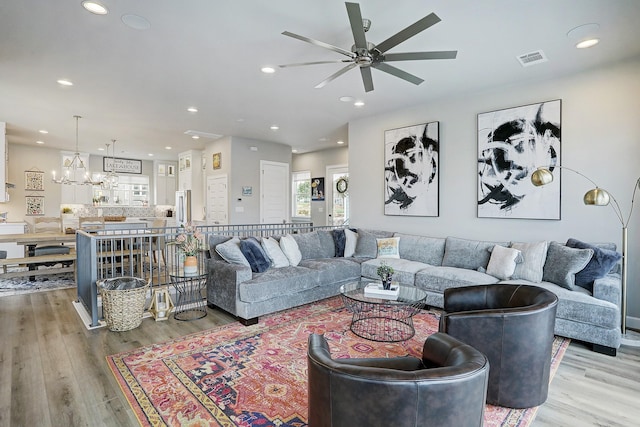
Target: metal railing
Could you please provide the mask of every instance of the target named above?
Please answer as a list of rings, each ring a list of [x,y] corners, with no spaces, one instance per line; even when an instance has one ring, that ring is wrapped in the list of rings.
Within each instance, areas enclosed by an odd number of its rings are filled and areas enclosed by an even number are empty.
[[[98,326],[100,315],[98,301],[98,281],[115,277],[131,276],[150,281],[152,289],[156,287],[170,285],[172,276],[177,276],[183,264],[184,254],[175,243],[177,236],[184,232],[184,227],[165,227],[155,228],[149,227],[141,229],[112,229],[89,233],[83,230],[78,230],[76,236],[77,260],[77,289],[78,301],[82,303],[91,318],[91,327]],[[312,222],[300,223],[222,225],[200,226],[195,228],[203,234],[203,247],[197,255],[199,273],[207,274],[206,262],[209,257],[209,242],[211,236],[265,237],[269,236],[302,233],[322,229],[330,230],[337,227],[327,226],[314,227]]]

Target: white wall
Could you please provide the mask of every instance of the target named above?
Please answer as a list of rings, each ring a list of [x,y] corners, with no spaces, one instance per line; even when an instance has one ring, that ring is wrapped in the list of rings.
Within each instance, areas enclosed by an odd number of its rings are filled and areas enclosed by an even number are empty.
[[[292,172],[307,171],[311,172],[311,178],[320,177],[325,177],[325,186],[330,184],[326,178],[326,166],[348,164],[348,147],[339,147],[336,148],[301,154],[294,154],[292,162]],[[315,225],[324,226],[327,222],[327,210],[329,205],[329,201],[326,197],[324,201],[311,201],[311,220]]]
[[[621,225],[610,207],[590,207],[582,204],[582,195],[592,186],[583,178],[568,171],[562,173],[561,221],[476,218],[477,158],[476,119],[478,113],[562,98],[562,164],[582,172],[616,197],[625,215],[630,211],[633,185],[640,173],[640,59],[629,62],[550,81],[519,86],[496,88],[479,93],[470,93],[464,98],[443,100],[383,115],[358,120],[349,124],[349,159],[359,159],[350,163],[351,224],[356,227],[385,229],[440,237],[453,236],[476,239],[524,241],[553,240],[564,242],[570,237],[592,242],[613,241],[619,246],[621,242]],[[385,216],[383,209],[383,146],[384,130],[421,123],[440,121],[440,216],[436,218]],[[628,316],[640,318],[640,263],[636,262],[640,257],[640,218],[637,211],[629,224]],[[635,326],[637,318],[629,326]]]

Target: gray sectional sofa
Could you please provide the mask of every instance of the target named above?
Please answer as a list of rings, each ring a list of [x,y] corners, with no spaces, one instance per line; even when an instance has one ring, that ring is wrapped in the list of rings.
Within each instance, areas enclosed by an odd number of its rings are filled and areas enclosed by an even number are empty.
[[[300,262],[296,266],[272,267],[262,272],[254,272],[249,262],[219,255],[218,245],[235,247],[226,237],[214,236],[210,241],[211,257],[208,262],[207,296],[209,307],[220,308],[236,316],[245,324],[255,323],[260,316],[338,295],[340,285],[363,278],[377,279],[376,269],[383,262],[394,267],[394,279],[402,284],[419,287],[427,291],[427,305],[443,308],[443,290],[452,287],[499,283],[516,284],[533,284],[552,291],[559,297],[555,329],[555,334],[592,344],[595,351],[615,355],[620,343],[620,315],[621,283],[618,263],[602,278],[595,279],[587,289],[576,285],[575,275],[584,269],[594,253],[594,249],[576,249],[554,242],[495,242],[459,239],[454,237],[438,238],[382,231],[358,229],[354,253],[347,257],[340,256],[345,241],[335,238],[345,230],[323,230],[291,235],[298,246]],[[390,257],[379,258],[379,244],[389,240],[397,251]],[[615,244],[597,245],[608,251],[615,250]],[[502,262],[504,252],[514,259]]]

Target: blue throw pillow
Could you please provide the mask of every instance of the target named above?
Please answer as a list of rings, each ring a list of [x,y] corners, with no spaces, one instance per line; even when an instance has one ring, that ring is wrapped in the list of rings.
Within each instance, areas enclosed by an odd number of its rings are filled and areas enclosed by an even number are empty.
[[[332,230],[332,234],[334,242],[335,248],[335,257],[344,257],[344,253],[346,241],[345,233],[344,229],[336,229]]]
[[[596,246],[575,239],[571,238],[567,241],[566,246],[581,249],[591,249],[595,252],[586,267],[575,275],[575,284],[584,288],[592,292],[594,280],[601,278],[607,275],[611,270],[622,258],[621,254],[612,250],[602,249]]]
[[[252,272],[260,273],[268,270],[271,264],[269,258],[256,238],[252,237],[249,237],[240,241],[240,250],[247,260],[249,262]]]

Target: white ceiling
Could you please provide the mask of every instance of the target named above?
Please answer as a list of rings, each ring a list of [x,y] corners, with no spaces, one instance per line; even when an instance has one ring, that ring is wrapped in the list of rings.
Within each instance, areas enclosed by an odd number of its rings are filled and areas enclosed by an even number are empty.
[[[0,120],[8,123],[8,142],[33,145],[40,139],[49,147],[72,150],[75,145],[75,115],[80,115],[80,151],[95,153],[112,139],[118,139],[116,155],[143,158],[172,159],[182,150],[204,148],[208,139],[193,140],[183,132],[190,130],[279,142],[303,152],[336,146],[336,140],[347,140],[347,122],[451,96],[473,95],[474,91],[567,75],[640,55],[640,0],[360,0],[362,15],[373,22],[366,39],[377,44],[431,12],[435,12],[443,21],[390,50],[394,52],[441,50],[459,50],[456,60],[410,61],[393,64],[425,80],[420,87],[373,69],[374,92],[365,93],[359,72],[355,68],[320,90],[313,87],[343,66],[339,63],[280,69],[270,76],[259,71],[262,66],[346,58],[341,55],[280,34],[286,30],[350,50],[353,41],[344,2],[313,0],[136,0],[100,0],[110,10],[107,16],[95,16],[82,8],[79,0],[0,0]],[[600,45],[579,51],[567,34],[573,27],[598,22]],[[541,48],[549,62],[524,68],[515,57]],[[127,13],[145,17],[152,26],[146,31],[128,28],[120,18]],[[342,96],[351,96],[366,103],[361,109],[338,100]],[[62,77],[72,80],[75,86],[66,89],[55,82]],[[194,115],[185,109],[195,105],[200,111]],[[273,123],[281,127],[277,132],[268,129]],[[38,134],[39,129],[49,130],[47,135]]]

